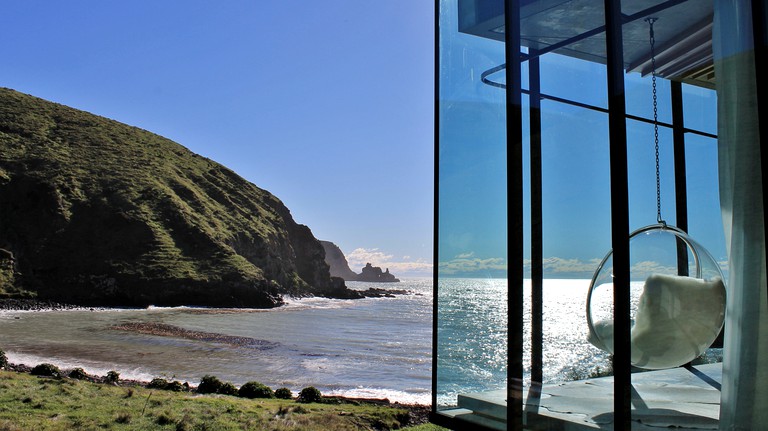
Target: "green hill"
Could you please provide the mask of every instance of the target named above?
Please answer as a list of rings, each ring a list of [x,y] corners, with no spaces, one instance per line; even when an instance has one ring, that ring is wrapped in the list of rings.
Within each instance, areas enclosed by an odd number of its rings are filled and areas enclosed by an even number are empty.
[[[267,307],[281,304],[280,294],[354,297],[340,279],[331,279],[322,246],[306,226],[297,224],[280,200],[223,166],[165,138],[131,126],[0,87],[0,296],[29,296],[86,305],[185,305]]]

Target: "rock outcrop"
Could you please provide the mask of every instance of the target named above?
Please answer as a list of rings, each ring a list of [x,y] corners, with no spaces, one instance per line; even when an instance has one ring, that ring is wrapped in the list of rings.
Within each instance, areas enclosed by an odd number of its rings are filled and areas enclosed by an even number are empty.
[[[358,274],[351,270],[345,256],[339,247],[335,244],[329,241],[324,241],[320,240],[325,250],[325,262],[330,266],[330,274],[334,277],[339,277],[347,281],[356,281],[358,277]]]
[[[4,251],[0,259],[0,296],[36,296],[41,299],[96,306],[196,305],[230,307],[272,307],[281,304],[283,294],[304,296],[361,297],[357,292],[347,289],[342,278],[332,278],[324,258],[326,251],[307,226],[297,224],[279,199],[216,162],[193,153],[182,146],[150,132],[7,89],[0,89],[0,246]]]
[[[384,271],[379,267],[373,267],[371,263],[367,263],[360,274],[356,273],[349,268],[349,264],[340,248],[333,243],[328,241],[320,241],[325,250],[325,260],[330,268],[330,272],[333,277],[338,277],[348,281],[381,282],[399,282],[400,280],[390,273],[388,268]],[[369,292],[373,294],[364,296],[376,296],[374,292]]]
[[[358,276],[356,281],[377,282],[399,282],[400,280],[390,273],[388,267],[383,273],[381,267],[373,267],[371,263],[367,263]]]

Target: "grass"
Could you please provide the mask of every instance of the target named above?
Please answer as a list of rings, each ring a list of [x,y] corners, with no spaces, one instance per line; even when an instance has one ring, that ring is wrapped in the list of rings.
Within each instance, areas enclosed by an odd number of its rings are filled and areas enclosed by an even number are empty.
[[[191,392],[176,392],[150,389],[140,386],[118,386],[65,378],[36,377],[26,373],[0,371],[0,431],[20,431],[32,429],[42,431],[87,430],[209,430],[224,431],[231,430],[310,431],[379,430],[402,429],[410,431],[437,431],[445,429],[429,424],[404,425],[412,421],[408,408],[352,400],[334,399],[329,402],[301,404],[291,400],[269,399],[247,399],[222,395],[202,395]]]

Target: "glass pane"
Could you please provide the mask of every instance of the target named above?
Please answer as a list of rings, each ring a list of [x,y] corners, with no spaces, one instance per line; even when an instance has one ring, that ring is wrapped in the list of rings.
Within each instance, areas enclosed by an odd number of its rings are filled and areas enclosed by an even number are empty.
[[[691,133],[686,135],[686,154],[689,224],[689,234],[700,242],[720,264],[724,275],[728,277],[727,255],[718,189],[719,189],[717,140]],[[714,99],[709,99],[709,104],[715,104]]]
[[[628,160],[628,173],[630,204],[630,230],[657,223],[656,155],[655,148],[654,125],[646,122],[627,120]],[[676,225],[674,146],[672,130],[667,127],[659,127],[658,131],[660,204],[661,218],[671,225]]]
[[[543,286],[543,378],[545,385],[580,379],[610,368],[607,355],[587,342],[588,329],[585,312],[589,283],[599,260],[610,248],[610,191],[608,137],[608,118],[605,113],[555,102],[542,103],[542,180],[544,281]],[[605,86],[598,92],[605,94]]]
[[[437,410],[463,407],[461,396],[506,388],[507,300],[506,134],[505,93],[503,89],[483,82],[482,74],[504,63],[504,45],[500,41],[472,34],[473,21],[496,13],[492,3],[445,0],[440,2],[439,69],[439,111],[438,184],[439,192],[438,221],[437,368]],[[504,84],[503,71],[489,76],[498,84]]]
[[[685,126],[691,129],[711,134],[717,134],[717,96],[714,90],[698,86],[690,85],[683,85],[684,117]],[[712,144],[716,146],[716,142]]]
[[[651,121],[654,115],[653,94],[653,86],[651,77],[647,75],[643,76],[639,73],[629,73],[624,75],[626,96],[626,111],[628,116],[636,116]],[[656,87],[657,113],[659,122],[667,124],[672,124],[672,114],[670,90],[670,81],[663,79],[657,79]]]

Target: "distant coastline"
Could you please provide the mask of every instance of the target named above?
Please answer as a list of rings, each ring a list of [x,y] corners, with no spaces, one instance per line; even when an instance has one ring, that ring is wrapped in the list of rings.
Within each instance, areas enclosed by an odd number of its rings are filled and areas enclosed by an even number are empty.
[[[384,282],[399,282],[399,279],[389,272],[389,268],[382,269],[381,267],[373,266],[369,261],[359,274],[350,269],[349,264],[340,248],[332,242],[320,240],[325,252],[325,262],[329,266],[331,276],[341,278],[345,281]]]

